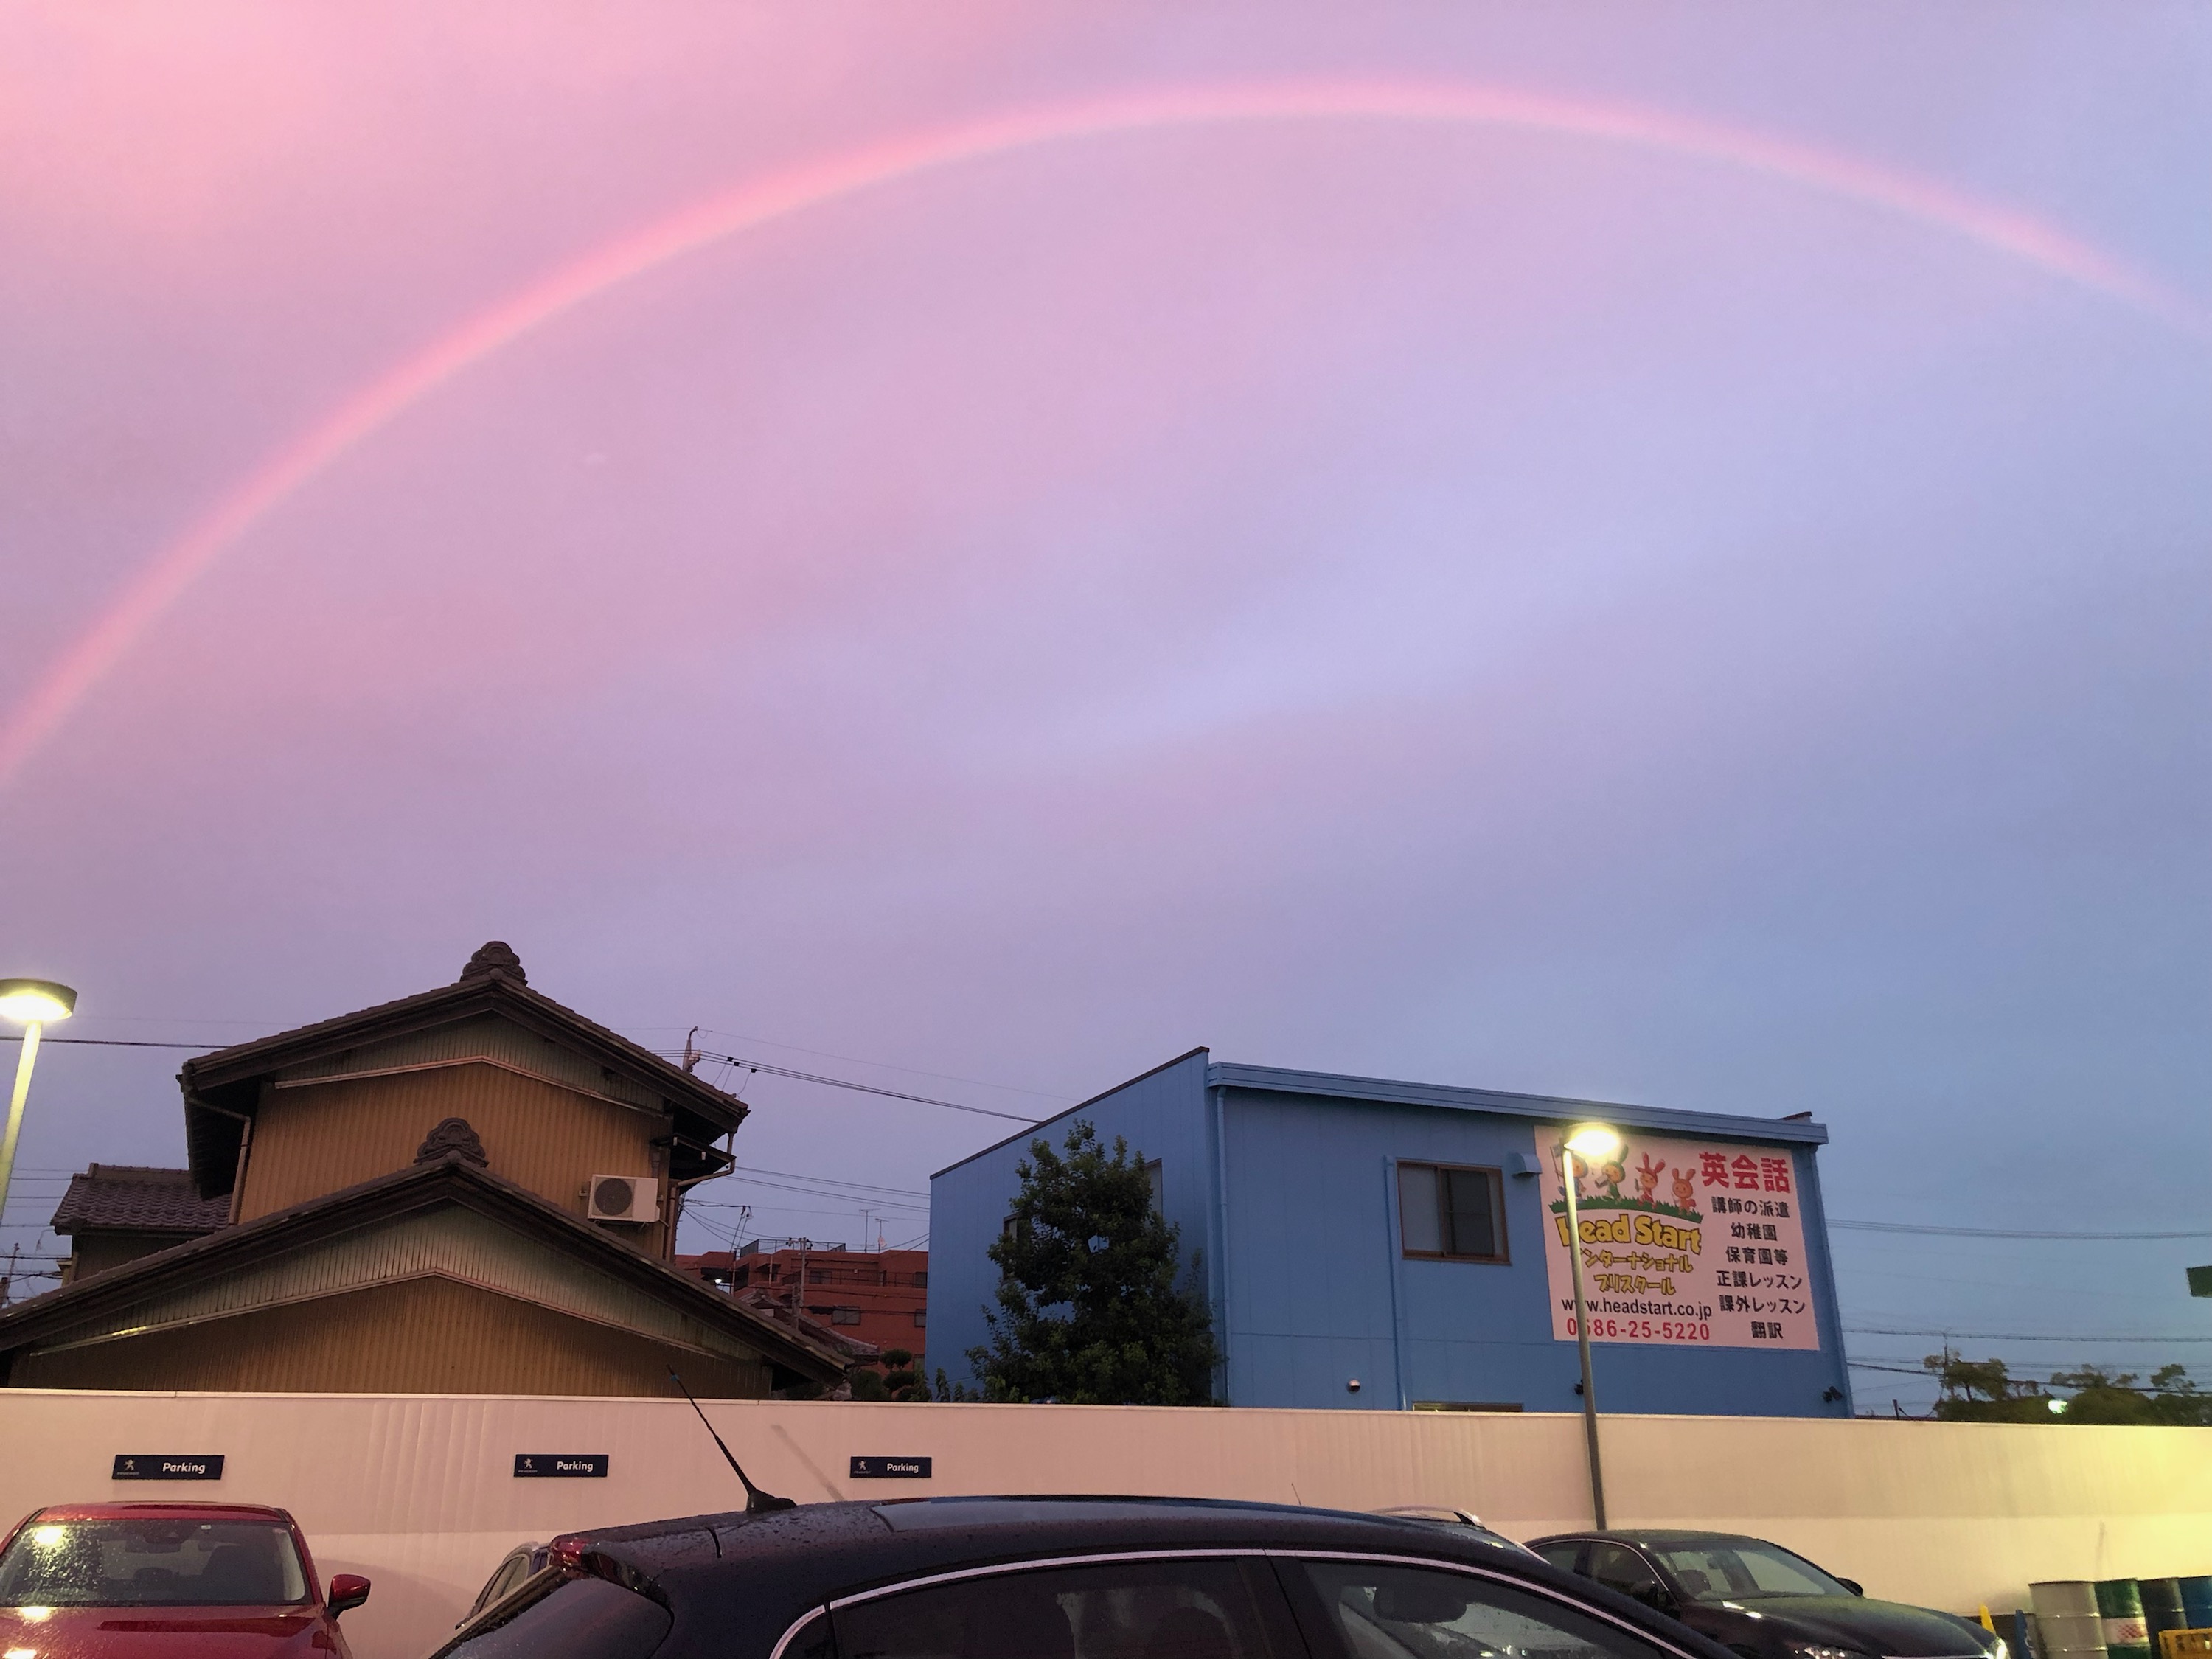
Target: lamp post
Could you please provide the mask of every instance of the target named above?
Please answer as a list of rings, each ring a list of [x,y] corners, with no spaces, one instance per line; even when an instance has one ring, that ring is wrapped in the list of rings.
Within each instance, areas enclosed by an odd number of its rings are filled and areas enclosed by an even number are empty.
[[[1574,1167],[1578,1156],[1588,1166],[1610,1160],[1619,1156],[1624,1145],[1619,1133],[1604,1124],[1589,1123],[1575,1126],[1565,1140],[1560,1171],[1565,1198],[1575,1324],[1577,1335],[1588,1463],[1595,1528],[1603,1532],[1607,1525],[1601,1473],[1579,1225],[1577,1179]]]
[[[0,979],[0,1017],[24,1024],[21,1051],[5,1129],[0,1139],[0,1214],[3,1214],[32,1073],[44,1024],[69,1018],[74,1012],[77,994],[68,987],[35,978]]]

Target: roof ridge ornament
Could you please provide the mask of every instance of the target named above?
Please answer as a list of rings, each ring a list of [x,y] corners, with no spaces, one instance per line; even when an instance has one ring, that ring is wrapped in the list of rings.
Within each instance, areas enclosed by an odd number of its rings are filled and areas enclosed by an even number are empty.
[[[458,1116],[444,1119],[433,1127],[417,1150],[415,1161],[418,1164],[434,1162],[453,1154],[479,1167],[488,1167],[488,1157],[478,1134],[465,1120]]]
[[[503,975],[519,985],[527,986],[526,977],[517,953],[505,941],[493,940],[488,942],[473,953],[459,975],[459,983],[467,983],[496,975]]]

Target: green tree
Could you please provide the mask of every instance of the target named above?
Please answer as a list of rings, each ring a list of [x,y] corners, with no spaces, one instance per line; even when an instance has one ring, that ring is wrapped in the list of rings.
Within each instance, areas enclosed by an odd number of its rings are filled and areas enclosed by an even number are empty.
[[[915,1365],[912,1352],[900,1347],[892,1347],[884,1351],[883,1360],[889,1369],[883,1382],[890,1399],[902,1401],[927,1401],[930,1397],[927,1386]]]
[[[2051,1420],[2050,1402],[2037,1382],[2009,1376],[2006,1362],[1996,1358],[1972,1362],[1948,1348],[1941,1355],[1924,1358],[1923,1366],[1938,1378],[1942,1390],[1934,1411],[1936,1418],[1949,1420],[2008,1421]]]
[[[2212,1425],[2212,1395],[2201,1393],[2180,1364],[2166,1364],[2152,1375],[2148,1390],[2139,1387],[2140,1375],[2089,1365],[2051,1376],[2051,1387],[2067,1393],[2048,1393],[2035,1382],[2011,1377],[2002,1360],[1969,1361],[1948,1350],[1922,1363],[1943,1385],[1935,1411],[1938,1419],[1958,1420],[2114,1424]]]
[[[1179,1232],[1153,1209],[1144,1161],[1118,1136],[1109,1154],[1089,1122],[1077,1121],[1067,1134],[1062,1157],[1040,1137],[1017,1170],[1023,1185],[990,1256],[1001,1270],[995,1312],[986,1310],[992,1340],[967,1353],[988,1400],[1101,1404],[1201,1405],[1212,1403],[1212,1373],[1219,1360],[1208,1307],[1197,1288],[1198,1259],[1193,1253],[1186,1288]]]

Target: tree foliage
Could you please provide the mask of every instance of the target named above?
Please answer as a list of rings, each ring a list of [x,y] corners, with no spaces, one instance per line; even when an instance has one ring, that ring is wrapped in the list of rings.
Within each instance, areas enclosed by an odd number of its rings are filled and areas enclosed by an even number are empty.
[[[1197,1288],[1198,1258],[1193,1252],[1186,1280],[1179,1232],[1154,1210],[1142,1158],[1117,1136],[1109,1153],[1091,1124],[1078,1121],[1067,1134],[1062,1156],[1042,1138],[1031,1141],[1029,1158],[1017,1167],[1023,1185],[990,1257],[1000,1269],[996,1311],[986,1310],[992,1340],[968,1352],[987,1400],[1103,1404],[1201,1405],[1212,1403],[1212,1376],[1219,1358],[1207,1305]]]
[[[2212,1395],[2200,1392],[2180,1364],[2166,1364],[2152,1374],[2146,1389],[2138,1373],[2113,1371],[2093,1364],[2051,1375],[2052,1393],[2033,1380],[2010,1376],[2006,1362],[1995,1358],[1972,1362],[1950,1351],[1922,1361],[1942,1385],[1936,1417],[1953,1420],[2212,1425]]]
[[[883,1350],[879,1361],[882,1370],[872,1363],[855,1366],[848,1374],[852,1400],[862,1401],[927,1402],[932,1398],[927,1383],[915,1365],[912,1352],[898,1346]]]

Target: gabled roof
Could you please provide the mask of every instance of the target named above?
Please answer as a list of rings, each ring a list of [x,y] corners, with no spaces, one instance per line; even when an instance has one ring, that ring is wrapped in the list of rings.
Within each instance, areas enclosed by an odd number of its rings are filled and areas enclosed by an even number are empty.
[[[287,1068],[340,1054],[348,1049],[492,1014],[586,1057],[655,1095],[686,1131],[705,1141],[735,1130],[749,1112],[742,1101],[528,987],[520,963],[508,945],[495,940],[476,951],[456,982],[186,1060],[178,1078],[185,1095],[187,1150],[191,1175],[203,1194],[227,1192],[232,1181],[245,1122],[258,1109],[262,1079]]]
[[[1712,1137],[1819,1146],[1829,1140],[1827,1127],[1806,1115],[1767,1118],[1451,1085],[1427,1084],[1218,1061],[1206,1066],[1206,1087],[1263,1093],[1306,1095],[1382,1104],[1432,1106],[1562,1123],[1593,1117],[1614,1124],[1693,1137]]]
[[[1195,1060],[1203,1063],[1203,1089],[1261,1094],[1316,1096],[1346,1102],[1445,1108],[1560,1123],[1589,1118],[1693,1138],[1711,1137],[1821,1146],[1829,1140],[1828,1129],[1803,1113],[1784,1118],[1762,1118],[1515,1092],[1214,1061],[1208,1048],[1200,1046],[933,1172],[933,1180],[1018,1142],[1024,1143],[1148,1079]]]
[[[0,1310],[0,1355],[53,1339],[166,1296],[264,1266],[275,1258],[415,1212],[460,1206],[668,1305],[704,1325],[737,1337],[771,1363],[817,1382],[833,1382],[845,1369],[843,1356],[669,1266],[644,1255],[586,1222],[453,1154],[307,1201],[143,1257]]]
[[[190,1170],[95,1164],[74,1176],[51,1222],[52,1231],[64,1236],[90,1231],[206,1234],[228,1224],[229,1204],[224,1198],[202,1199],[196,1190]]]

